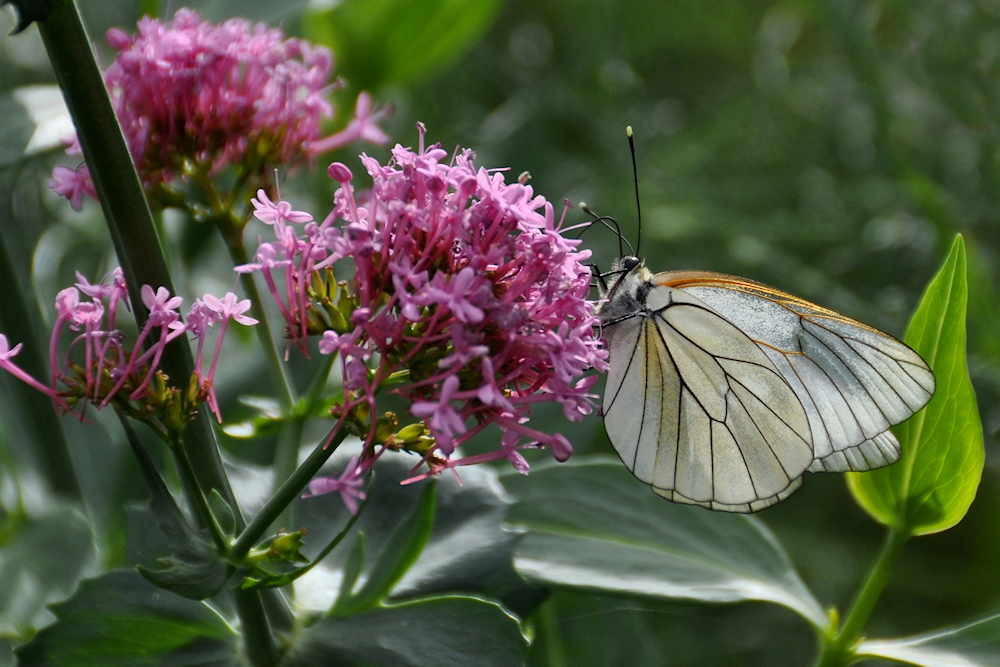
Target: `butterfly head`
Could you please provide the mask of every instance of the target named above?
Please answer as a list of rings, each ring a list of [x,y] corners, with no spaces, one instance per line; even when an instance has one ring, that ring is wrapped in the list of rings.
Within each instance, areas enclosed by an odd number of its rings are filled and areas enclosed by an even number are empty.
[[[598,308],[598,317],[605,326],[631,318],[645,309],[645,298],[651,287],[652,274],[644,265],[641,259],[635,256],[624,256],[612,264],[612,270],[603,275],[614,277],[608,290],[602,290],[602,301]]]
[[[625,256],[616,261],[616,265],[613,270],[616,269],[625,273],[631,272],[643,264],[642,260],[635,256]]]

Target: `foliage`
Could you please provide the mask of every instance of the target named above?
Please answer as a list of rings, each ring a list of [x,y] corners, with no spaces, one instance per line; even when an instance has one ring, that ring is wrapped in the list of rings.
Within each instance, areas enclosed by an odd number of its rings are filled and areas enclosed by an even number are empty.
[[[144,429],[127,442],[119,425],[88,408],[86,425],[55,419],[45,397],[0,373],[0,665],[59,664],[383,664],[571,664],[845,664],[858,658],[924,665],[994,665],[1000,652],[999,494],[992,456],[1000,407],[1000,316],[996,278],[1000,177],[997,144],[1000,5],[991,0],[823,3],[816,0],[599,3],[342,2],[329,7],[297,0],[289,3],[195,2],[191,6],[214,23],[239,15],[331,48],[346,85],[331,96],[338,113],[322,133],[341,137],[361,90],[396,110],[380,127],[404,145],[416,147],[418,119],[444,147],[471,146],[478,164],[510,166],[507,181],[528,170],[535,193],[588,201],[597,212],[619,216],[628,239],[638,238],[624,125],[635,126],[643,213],[641,252],[652,269],[697,268],[739,274],[774,285],[896,334],[915,311],[906,339],[932,363],[939,387],[930,407],[896,430],[905,452],[899,465],[849,478],[817,474],[792,499],[759,515],[739,518],[668,504],[630,477],[616,460],[596,416],[568,425],[559,407],[534,409],[531,428],[564,435],[575,451],[568,464],[546,464],[535,451],[522,450],[530,475],[479,468],[444,469],[437,484],[400,484],[420,459],[380,458],[356,516],[338,496],[298,497],[318,469],[346,498],[357,491],[344,476],[362,450],[342,435],[324,450],[331,408],[346,396],[338,374],[293,350],[284,366],[274,341],[231,330],[212,389],[226,423],[217,431],[199,416],[190,438],[218,438],[224,456],[215,463],[189,442],[160,442]],[[101,210],[85,198],[79,214],[44,188],[70,123],[36,27],[15,35],[0,36],[0,281],[16,298],[0,299],[0,331],[27,345],[17,360],[33,376],[47,378],[44,324],[57,317],[48,305],[78,270],[93,278],[117,265]],[[231,220],[210,196],[242,191],[238,174],[227,173],[206,198],[186,180],[153,220],[178,294],[232,288],[231,265],[250,261],[223,231],[248,227],[247,244],[262,232],[248,202],[258,183],[272,188],[270,168],[259,170]],[[149,2],[82,3],[85,21],[105,64],[115,55],[99,38],[108,28],[134,26],[141,9],[165,15],[176,7]],[[279,174],[281,197],[311,211],[327,210],[338,184],[302,166]],[[500,433],[486,428],[463,444],[462,457],[494,459]],[[600,267],[617,257],[617,242],[595,228],[582,238]],[[351,163],[363,149],[384,165],[390,149],[356,144],[321,157]],[[380,410],[409,414],[399,396],[379,396]],[[391,420],[358,413],[358,423],[394,429]],[[156,259],[132,257],[137,273],[158,268]],[[271,636],[274,646],[253,646],[246,638]],[[135,445],[148,449],[150,459],[136,466]],[[351,278],[340,268],[328,285]]]

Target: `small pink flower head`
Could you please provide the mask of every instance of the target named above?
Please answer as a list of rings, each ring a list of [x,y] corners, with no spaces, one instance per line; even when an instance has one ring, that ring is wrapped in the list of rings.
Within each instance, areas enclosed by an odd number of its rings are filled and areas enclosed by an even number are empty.
[[[12,348],[10,346],[8,340],[5,335],[0,334],[0,361],[7,362],[19,353],[22,348],[23,344],[19,343]]]
[[[356,328],[349,333],[343,334],[339,334],[334,331],[330,330],[324,332],[319,343],[319,351],[323,354],[341,354],[346,357],[354,356],[367,359],[372,353],[365,348],[357,345],[358,340],[362,334],[361,328]]]
[[[464,420],[452,404],[453,399],[459,388],[459,380],[457,376],[451,375],[444,380],[439,395],[435,401],[418,401],[411,406],[410,410],[413,415],[427,419],[430,424],[431,428],[450,442],[453,437],[466,431]]]
[[[257,324],[258,320],[244,315],[251,307],[251,303],[249,299],[245,299],[241,301],[237,301],[238,297],[233,292],[229,292],[221,299],[209,294],[204,294],[203,301],[208,309],[216,313],[223,319],[230,319],[246,326],[252,326]]]
[[[373,186],[363,199],[356,194],[349,169],[336,163],[327,172],[339,185],[332,212],[303,240],[282,244],[284,284],[271,290],[287,322],[287,335],[303,350],[307,334],[321,335],[320,352],[341,355],[346,403],[337,410],[367,445],[361,462],[370,460],[379,444],[419,452],[433,472],[505,457],[519,470],[527,469],[520,448],[546,446],[557,460],[565,460],[573,450],[566,438],[527,428],[535,404],[557,401],[567,416],[577,420],[594,409],[588,372],[608,368],[590,295],[589,253],[566,235],[550,204],[524,183],[505,181],[502,171],[476,168],[471,150],[457,150],[452,160],[440,146],[423,147],[423,129],[417,150],[396,145],[387,164],[361,156]],[[415,433],[381,441],[375,419],[375,392],[384,389],[407,400]],[[452,460],[455,448],[494,422],[505,432],[495,453]],[[354,276],[342,286],[323,273],[343,258],[352,260]]]
[[[351,514],[355,515],[358,510],[358,501],[366,499],[366,495],[362,489],[364,484],[363,471],[358,464],[358,457],[351,458],[344,470],[338,478],[330,477],[313,479],[308,485],[309,495],[314,496],[335,492],[340,493],[342,501]]]
[[[103,75],[136,166],[148,191],[186,175],[191,165],[214,176],[233,165],[250,171],[254,183],[264,182],[275,164],[290,169],[322,153],[358,140],[384,144],[388,138],[376,125],[385,113],[373,111],[371,98],[365,92],[359,96],[353,119],[342,132],[323,138],[322,125],[335,111],[329,97],[334,57],[328,49],[284,36],[281,30],[235,18],[220,24],[205,22],[191,9],[179,9],[171,21],[141,18],[133,35],[115,27],[106,33],[106,42],[117,54]],[[85,167],[75,172],[67,167],[56,167],[50,186],[79,209],[83,194],[95,196]]]
[[[178,310],[183,300],[180,296],[171,297],[170,292],[164,287],[159,287],[155,293],[150,285],[143,285],[140,290],[141,297],[149,312],[149,323],[155,327],[167,327],[180,317]]]
[[[102,408],[113,402],[139,418],[158,422],[159,430],[183,427],[207,395],[198,389],[182,391],[167,386],[159,365],[165,345],[186,330],[179,318],[180,297],[173,297],[162,287],[155,291],[150,286],[143,286],[140,293],[150,315],[130,350],[125,344],[126,335],[115,327],[115,313],[122,303],[128,306],[128,293],[121,270],[115,270],[100,283],[93,283],[78,273],[76,285],[59,291],[55,301],[57,315],[49,345],[49,363],[52,374],[48,385],[42,384],[13,365],[9,360],[21,347],[9,349],[5,338],[0,334],[0,367],[51,397],[59,409],[68,412],[75,408],[82,415],[87,404]],[[233,319],[244,316],[234,298],[219,301]],[[75,334],[66,347],[61,339],[67,328]]]
[[[304,212],[294,211],[289,203],[282,201],[275,203],[271,201],[264,190],[260,189],[257,193],[257,198],[250,199],[255,211],[253,216],[267,224],[292,223],[305,223],[313,220],[313,216]]]
[[[389,137],[378,125],[385,117],[391,114],[392,108],[374,111],[372,97],[366,92],[362,92],[357,98],[354,117],[345,129],[332,136],[308,144],[307,150],[315,155],[342,147],[354,141],[363,141],[374,144],[381,145],[388,143]]]
[[[0,334],[0,369],[5,371],[34,388],[49,396],[57,407],[66,412],[70,410],[69,406],[55,390],[43,384],[18,367],[10,360],[21,351],[23,344],[19,343],[11,348],[7,338],[4,334]]]
[[[390,113],[391,109],[375,111],[371,95],[363,91],[357,98],[354,118],[348,126],[347,131],[356,133],[359,140],[378,145],[388,144],[389,136],[377,124]]]
[[[54,167],[51,179],[47,182],[47,186],[57,194],[69,199],[72,208],[77,211],[81,211],[84,194],[94,199],[97,198],[96,191],[88,169],[85,165],[81,165],[75,170],[62,165]]]
[[[79,290],[75,287],[70,287],[62,290],[56,295],[55,303],[57,314],[60,319],[72,320],[79,302]]]

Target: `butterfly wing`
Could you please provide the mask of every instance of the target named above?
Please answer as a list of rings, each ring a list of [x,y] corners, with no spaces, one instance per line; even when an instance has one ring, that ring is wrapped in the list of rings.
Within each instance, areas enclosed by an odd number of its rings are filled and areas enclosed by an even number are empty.
[[[814,457],[807,415],[798,398],[763,351],[736,327],[693,296],[669,287],[653,287],[646,298],[646,310],[606,328],[611,362],[603,403],[604,421],[610,439],[627,467],[641,480],[669,499],[724,511],[751,512],[779,502],[796,489]]]
[[[917,353],[891,336],[852,319],[754,281],[710,272],[680,271],[657,274],[653,279],[655,283],[678,288],[699,298],[756,342],[793,389],[808,414],[815,459],[809,471],[863,471],[887,465],[899,459],[899,444],[888,428],[909,417],[928,403],[936,385],[932,371]]]

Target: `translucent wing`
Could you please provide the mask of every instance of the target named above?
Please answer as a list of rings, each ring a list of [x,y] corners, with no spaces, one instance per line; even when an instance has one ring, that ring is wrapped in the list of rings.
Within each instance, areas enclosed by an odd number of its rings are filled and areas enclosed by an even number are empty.
[[[627,467],[641,480],[669,499],[724,511],[751,512],[775,504],[794,491],[814,457],[807,415],[798,398],[765,354],[744,333],[692,296],[668,287],[653,287],[647,296],[646,310],[606,328],[611,362],[603,404],[604,420],[610,439]]]
[[[751,280],[708,272],[679,271],[657,274],[654,283],[679,288],[705,302],[756,342],[793,389],[808,414],[815,459],[809,471],[867,470],[890,464],[900,458],[899,444],[888,428],[906,419],[927,404],[936,386],[932,371],[918,354],[893,337],[847,317]]]

